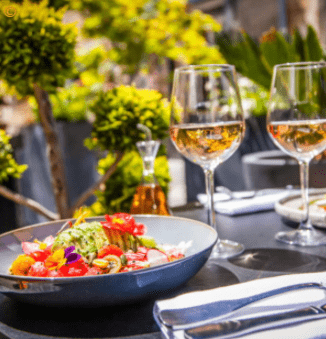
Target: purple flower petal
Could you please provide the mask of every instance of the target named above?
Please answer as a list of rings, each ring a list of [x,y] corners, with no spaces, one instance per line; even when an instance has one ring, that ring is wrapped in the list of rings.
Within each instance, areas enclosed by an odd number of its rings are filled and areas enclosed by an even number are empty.
[[[76,253],[71,253],[65,258],[67,259],[66,264],[71,264],[78,261],[81,257],[81,255]]]
[[[69,247],[64,250],[65,252],[65,258],[67,258],[73,251],[74,253],[75,247],[76,246],[71,246]]]
[[[65,252],[66,264],[71,264],[78,261],[81,257],[81,255],[74,252],[75,250],[75,246],[70,246],[64,250]]]

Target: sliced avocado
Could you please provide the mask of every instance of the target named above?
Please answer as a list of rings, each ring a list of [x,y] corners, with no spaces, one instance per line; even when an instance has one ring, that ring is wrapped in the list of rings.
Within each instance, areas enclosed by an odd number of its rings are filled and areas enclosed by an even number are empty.
[[[138,238],[140,242],[141,246],[143,246],[149,248],[157,248],[157,244],[154,238],[149,236],[138,236]]]
[[[87,257],[98,250],[104,246],[108,241],[107,237],[103,229],[101,224],[98,222],[92,222],[90,223],[83,223],[74,227],[73,227],[61,232],[56,238],[52,247],[52,252],[61,248],[64,249],[71,246],[75,246],[76,252],[82,255],[83,257]]]

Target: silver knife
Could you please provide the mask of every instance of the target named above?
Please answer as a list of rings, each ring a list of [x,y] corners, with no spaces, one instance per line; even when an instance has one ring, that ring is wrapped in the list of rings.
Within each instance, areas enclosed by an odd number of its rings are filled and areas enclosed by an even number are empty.
[[[292,324],[321,319],[326,318],[326,305],[322,305],[321,307],[313,306],[297,310],[258,317],[243,319],[238,319],[228,320],[217,323],[208,324],[204,326],[197,327],[189,330],[186,330],[184,336],[188,339],[212,339],[216,338],[221,339],[236,338],[236,337],[250,334],[261,331],[265,331],[270,329],[274,329]]]
[[[168,331],[186,330],[211,323],[225,320],[231,312],[238,310],[257,301],[273,296],[279,295],[286,292],[302,289],[315,288],[326,290],[326,274],[322,272],[314,273],[298,274],[259,279],[257,280],[230,286],[217,288],[213,290],[198,292],[201,298],[201,293],[205,293],[212,301],[209,303],[205,303],[183,308],[179,306],[180,302],[180,298],[192,299],[191,293],[171,299],[174,303],[163,301],[157,301],[154,306],[153,312],[154,318],[160,327],[164,327]],[[297,284],[291,284],[291,282],[297,282]],[[171,307],[169,305],[177,305]],[[274,290],[271,286],[275,287]]]

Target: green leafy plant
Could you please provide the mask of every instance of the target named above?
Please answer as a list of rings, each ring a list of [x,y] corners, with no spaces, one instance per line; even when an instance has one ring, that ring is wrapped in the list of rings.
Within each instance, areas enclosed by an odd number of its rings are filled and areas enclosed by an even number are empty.
[[[50,171],[50,175],[56,206],[56,212],[49,210],[37,202],[12,191],[0,184],[0,194],[16,203],[24,205],[51,220],[72,217],[73,211],[69,205],[64,163],[53,116],[49,93],[55,94],[57,89],[65,84],[67,78],[75,76],[75,51],[77,29],[74,24],[66,25],[62,23],[62,18],[66,8],[56,11],[54,7],[49,7],[47,0],[36,3],[25,0],[20,4],[10,4],[11,11],[8,13],[8,3],[0,2],[0,47],[2,52],[0,56],[0,78],[5,84],[5,88],[9,87],[21,96],[34,95],[36,100],[38,112],[45,136]],[[93,193],[98,186],[94,185],[92,192],[87,191],[87,197]],[[7,169],[12,172],[10,164],[5,163]],[[2,173],[6,170],[1,167]],[[97,184],[101,184],[100,179]],[[82,204],[82,199],[78,201]]]
[[[10,177],[15,178],[20,178],[23,172],[27,169],[27,165],[19,165],[16,161],[13,155],[13,149],[10,143],[11,138],[4,130],[0,129],[0,184],[9,180]]]
[[[265,33],[261,38],[259,42],[255,41],[250,35],[245,32],[239,33],[236,39],[231,38],[227,33],[221,33],[216,35],[216,43],[219,50],[227,62],[234,65],[239,73],[255,82],[269,92],[271,82],[273,67],[277,64],[292,62],[309,61],[319,61],[325,59],[325,55],[321,44],[313,27],[308,26],[307,36],[303,37],[297,29],[292,35],[286,36],[272,28],[269,32]]]
[[[137,128],[137,124],[143,124],[151,130],[153,139],[164,139],[167,135],[170,111],[168,102],[158,91],[145,89],[138,89],[132,86],[120,86],[106,92],[100,92],[90,108],[95,116],[91,138],[87,139],[85,143],[90,149],[98,148],[112,152],[119,151],[123,152],[136,149],[135,142],[145,139],[145,134]]]
[[[77,31],[75,25],[63,25],[62,18],[65,10],[54,11],[54,8],[47,8],[47,2],[43,1],[37,4],[24,0],[22,4],[15,4],[16,14],[12,17],[5,16],[5,10],[8,5],[4,2],[0,2],[0,78],[4,80],[16,89],[18,93],[23,96],[34,93],[34,86],[35,84],[44,90],[51,92],[55,92],[57,87],[63,86],[67,77],[71,76],[74,66],[74,52]]]

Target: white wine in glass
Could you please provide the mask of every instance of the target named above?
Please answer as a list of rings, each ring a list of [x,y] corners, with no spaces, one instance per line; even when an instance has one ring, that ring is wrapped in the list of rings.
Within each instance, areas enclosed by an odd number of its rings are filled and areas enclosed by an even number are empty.
[[[309,163],[315,156],[323,152],[326,148],[326,63],[322,62],[305,62],[301,63],[292,63],[277,65],[273,68],[273,75],[267,120],[267,129],[275,144],[286,153],[298,160],[300,168],[300,174],[303,208],[303,218],[297,230],[286,232],[280,232],[276,234],[276,239],[286,243],[301,246],[315,246],[326,244],[326,234],[313,228],[309,214],[309,199],[308,195],[309,185]]]
[[[238,148],[243,138],[245,127],[241,103],[234,65],[201,65],[180,67],[175,70],[171,100],[171,114],[170,135],[173,143],[178,151],[192,162],[201,166],[205,174],[206,190],[208,201],[208,222],[217,231],[213,197],[214,191],[214,171],[218,165],[228,159]],[[213,250],[211,257],[216,258],[229,258],[241,253],[244,249],[243,245],[229,240],[221,240],[218,237],[217,244]]]

